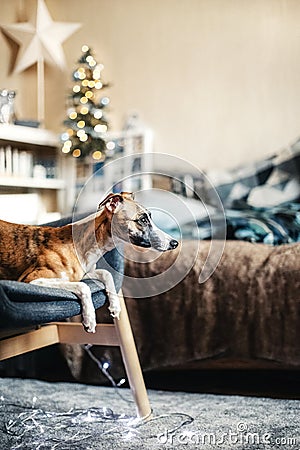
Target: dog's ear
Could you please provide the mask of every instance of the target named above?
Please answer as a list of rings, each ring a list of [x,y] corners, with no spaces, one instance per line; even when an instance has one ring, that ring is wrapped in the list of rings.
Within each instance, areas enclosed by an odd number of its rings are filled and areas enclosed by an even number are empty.
[[[116,213],[121,207],[123,202],[123,198],[122,195],[118,194],[111,194],[104,202],[105,208],[111,213]]]
[[[111,197],[115,194],[111,193],[107,195],[99,204],[97,210],[98,211],[103,207],[110,198]]]
[[[110,212],[114,213],[117,212],[122,204],[123,200],[126,199],[134,200],[134,194],[129,192],[120,192],[122,193],[118,194],[111,193],[106,196],[105,199],[100,202],[98,206],[97,211],[99,211],[104,205]]]

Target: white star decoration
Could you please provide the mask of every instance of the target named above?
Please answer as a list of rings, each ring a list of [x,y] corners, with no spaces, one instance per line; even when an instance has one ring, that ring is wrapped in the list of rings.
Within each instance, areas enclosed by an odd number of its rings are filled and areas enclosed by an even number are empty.
[[[78,23],[58,22],[53,21],[43,0],[38,0],[37,6],[36,17],[28,22],[17,23],[9,25],[2,25],[1,30],[9,37],[20,45],[18,56],[15,66],[14,71],[18,73],[37,63],[46,61],[57,66],[63,70],[65,67],[65,60],[62,43],[82,25]]]

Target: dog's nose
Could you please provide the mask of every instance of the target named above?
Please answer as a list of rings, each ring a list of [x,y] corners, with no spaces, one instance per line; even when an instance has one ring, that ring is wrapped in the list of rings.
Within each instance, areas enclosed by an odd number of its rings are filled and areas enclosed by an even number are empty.
[[[177,241],[173,239],[172,239],[169,244],[169,245],[171,249],[175,249],[178,245],[178,241]]]

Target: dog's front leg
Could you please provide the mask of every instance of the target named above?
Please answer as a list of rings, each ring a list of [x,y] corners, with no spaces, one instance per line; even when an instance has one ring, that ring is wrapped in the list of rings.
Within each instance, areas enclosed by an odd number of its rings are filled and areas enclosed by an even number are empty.
[[[108,297],[109,303],[109,308],[108,308],[110,312],[112,317],[119,319],[120,314],[121,310],[119,297],[116,291],[114,281],[112,275],[108,270],[102,269],[95,269],[87,274],[86,277],[99,280],[104,284],[106,292]]]
[[[95,333],[96,329],[96,318],[95,309],[92,300],[91,293],[90,289],[88,285],[82,282],[75,282],[67,281],[63,279],[55,278],[37,278],[29,283],[33,284],[46,287],[57,288],[65,289],[72,292],[79,297],[81,301],[82,309],[82,322],[84,327],[87,332]]]

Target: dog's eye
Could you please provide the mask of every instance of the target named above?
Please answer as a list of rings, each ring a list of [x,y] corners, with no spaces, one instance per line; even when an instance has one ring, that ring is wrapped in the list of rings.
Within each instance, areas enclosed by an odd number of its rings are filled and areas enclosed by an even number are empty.
[[[140,218],[139,218],[138,222],[144,225],[148,223],[148,221],[146,217],[142,217]]]

